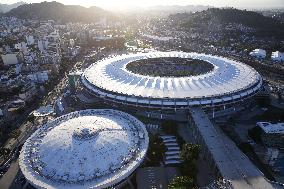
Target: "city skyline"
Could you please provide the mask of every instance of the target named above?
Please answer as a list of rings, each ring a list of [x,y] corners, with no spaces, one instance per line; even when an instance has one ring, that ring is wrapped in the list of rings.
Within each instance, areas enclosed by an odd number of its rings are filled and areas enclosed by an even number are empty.
[[[0,0],[0,189],[89,189],[93,188],[142,189],[154,188],[165,189],[202,189],[284,189],[284,4],[284,0],[143,0]]]
[[[157,0],[153,1],[149,0],[145,0],[140,2],[129,0],[119,0],[121,1],[113,0],[96,0],[98,1],[87,0],[79,2],[76,0],[58,0],[56,1],[68,5],[79,5],[87,7],[96,6],[108,9],[110,8],[112,9],[116,8],[120,9],[124,9],[136,7],[142,7],[157,6],[178,5],[182,6],[189,5],[199,5],[219,7],[228,7],[260,9],[273,8],[284,8],[284,2],[281,0],[260,0],[262,1],[254,0],[248,1],[244,0],[230,1],[220,0],[222,1],[212,0],[214,1],[206,0],[190,0],[192,1],[184,0]],[[2,4],[12,4],[18,2],[20,0],[2,0]],[[38,3],[44,1],[38,0],[26,0],[23,2],[30,3]],[[47,0],[50,1],[52,0]]]

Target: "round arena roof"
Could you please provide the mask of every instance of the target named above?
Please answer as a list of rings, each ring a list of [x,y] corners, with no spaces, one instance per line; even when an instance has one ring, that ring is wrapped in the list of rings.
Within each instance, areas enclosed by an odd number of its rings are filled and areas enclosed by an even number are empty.
[[[99,96],[109,98],[116,101],[120,101],[148,106],[149,105],[178,106],[203,105],[209,105],[234,101],[254,94],[259,90],[262,85],[262,78],[254,69],[242,63],[225,58],[216,56],[195,53],[173,52],[155,52],[151,53],[144,53],[120,56],[103,60],[92,65],[82,74],[82,83],[90,92]],[[206,62],[211,65],[212,69],[206,69],[207,72],[194,75],[176,77],[156,76],[143,75],[128,69],[129,65],[136,61],[149,59],[154,59],[161,58],[161,61],[170,61],[168,60],[162,60],[166,57],[175,57],[181,59],[191,59]],[[139,69],[136,64],[135,70]],[[163,68],[163,62],[160,67]],[[140,63],[142,69],[143,64]],[[157,66],[152,69],[157,69]],[[168,66],[168,62],[165,67]],[[175,69],[179,69],[177,66]]]
[[[21,170],[29,182],[37,188],[66,188],[70,189],[85,188],[104,188],[112,186],[122,181],[130,175],[140,164],[144,158],[148,147],[149,139],[144,124],[129,114],[114,110],[102,109],[104,110],[84,110],[68,114],[60,117],[44,125],[39,129],[27,140],[22,149],[19,162]]]

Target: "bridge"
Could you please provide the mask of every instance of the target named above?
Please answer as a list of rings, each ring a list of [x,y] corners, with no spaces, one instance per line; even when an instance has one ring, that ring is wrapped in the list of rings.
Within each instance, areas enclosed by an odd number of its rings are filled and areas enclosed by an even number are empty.
[[[192,130],[195,142],[201,145],[201,153],[208,162],[210,166],[214,171],[216,175],[227,180],[231,181],[232,188],[237,189],[271,189],[275,188],[272,183],[267,180],[262,173],[249,159],[249,158],[242,153],[232,140],[231,140],[218,128],[213,125],[207,116],[204,112],[200,107],[194,107],[190,109],[189,121],[190,125],[190,129]]]

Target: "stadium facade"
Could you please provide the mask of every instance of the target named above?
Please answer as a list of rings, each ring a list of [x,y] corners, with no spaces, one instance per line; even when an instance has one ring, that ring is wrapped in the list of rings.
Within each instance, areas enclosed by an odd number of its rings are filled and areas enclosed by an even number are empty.
[[[249,66],[242,63],[227,58],[205,54],[178,52],[152,52],[117,56],[102,60],[93,64],[85,70],[81,77],[81,83],[85,90],[91,97],[100,99],[105,102],[114,106],[123,107],[128,110],[132,110],[146,113],[148,116],[155,112],[161,115],[168,115],[188,110],[188,108],[195,106],[200,106],[206,110],[215,113],[233,109],[233,111],[247,103],[262,87],[262,78],[259,73]]]

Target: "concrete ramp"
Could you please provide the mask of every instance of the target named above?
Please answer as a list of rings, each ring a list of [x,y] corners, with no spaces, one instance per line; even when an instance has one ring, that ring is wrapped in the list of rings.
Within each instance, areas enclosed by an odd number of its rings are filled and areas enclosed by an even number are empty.
[[[239,149],[232,140],[227,137],[221,130],[213,125],[207,116],[202,109],[198,107],[190,108],[190,123],[192,128],[195,135],[195,139],[202,147],[202,151],[213,165],[220,176],[227,180],[230,180],[232,185],[234,189],[272,189],[274,188],[270,182],[266,180],[262,173]]]

